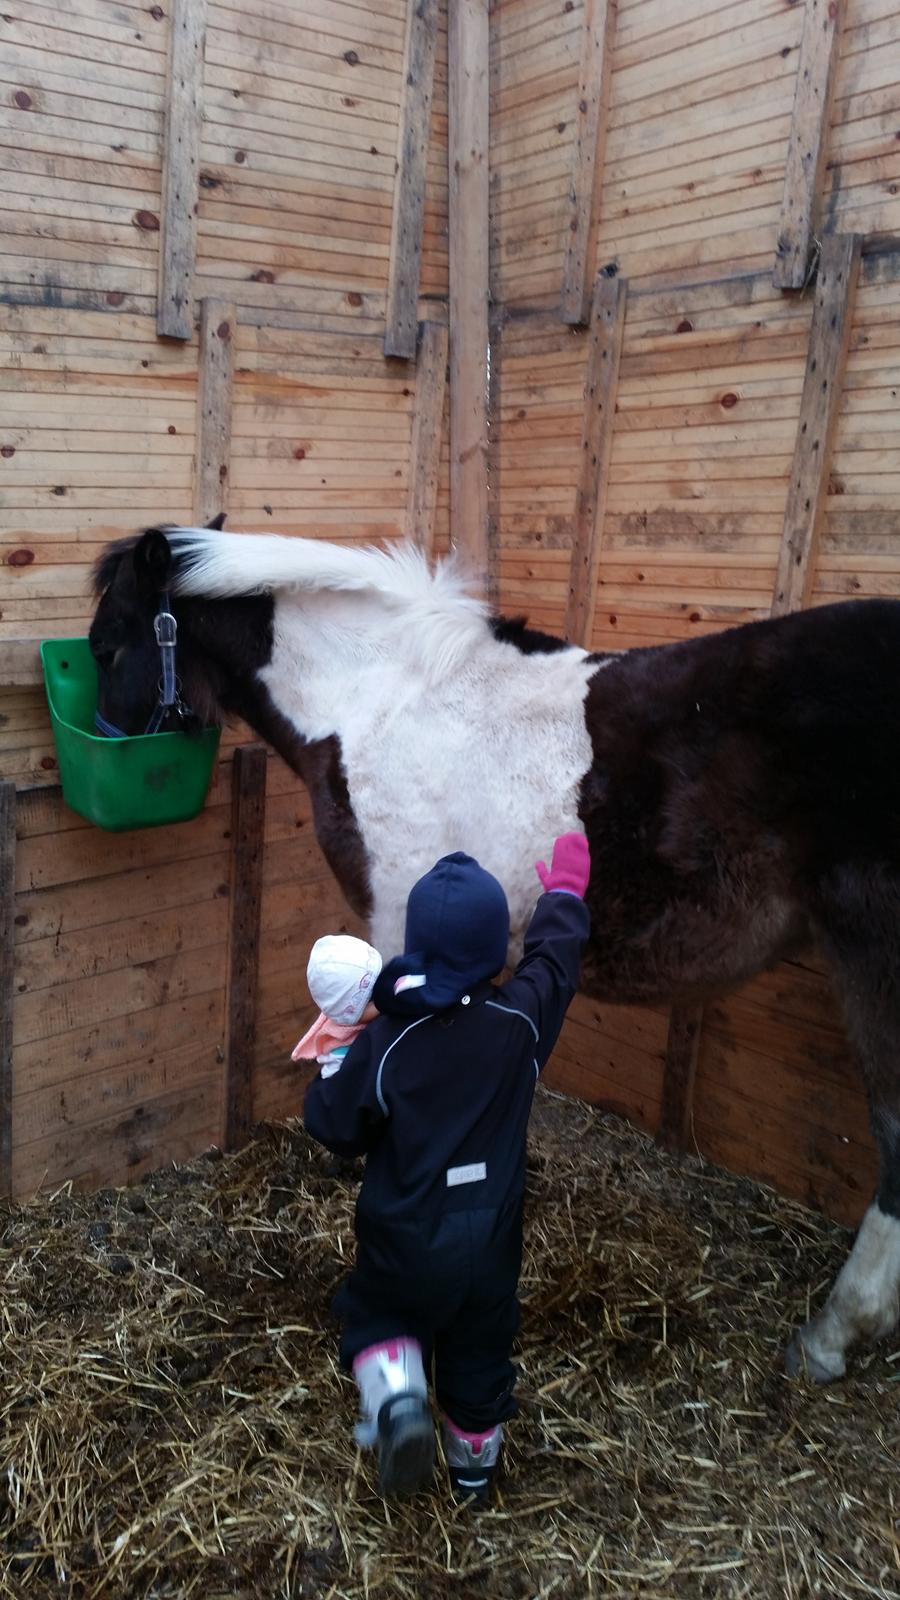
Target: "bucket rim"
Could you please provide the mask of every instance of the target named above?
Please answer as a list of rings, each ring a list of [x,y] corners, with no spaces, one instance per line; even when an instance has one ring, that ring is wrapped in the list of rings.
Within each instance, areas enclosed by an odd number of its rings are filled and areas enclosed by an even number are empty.
[[[63,716],[55,704],[52,690],[47,674],[47,658],[44,647],[89,644],[88,635],[53,637],[39,642],[45,690],[52,719],[61,727],[106,749],[123,744],[134,745],[141,742],[177,740],[189,739],[192,743],[209,742],[209,736],[214,735],[218,741],[221,736],[222,729],[215,724],[205,726],[196,734],[189,734],[180,730],[151,734],[124,735],[116,739],[91,732],[72,723]]]

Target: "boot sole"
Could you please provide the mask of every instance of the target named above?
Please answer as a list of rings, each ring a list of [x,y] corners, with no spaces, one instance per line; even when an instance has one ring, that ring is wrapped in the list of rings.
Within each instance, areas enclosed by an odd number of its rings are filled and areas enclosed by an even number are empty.
[[[379,1415],[379,1477],[381,1492],[385,1497],[407,1498],[426,1488],[433,1478],[435,1458],[435,1438],[433,1422],[426,1402],[416,1397],[396,1397],[384,1405]]]

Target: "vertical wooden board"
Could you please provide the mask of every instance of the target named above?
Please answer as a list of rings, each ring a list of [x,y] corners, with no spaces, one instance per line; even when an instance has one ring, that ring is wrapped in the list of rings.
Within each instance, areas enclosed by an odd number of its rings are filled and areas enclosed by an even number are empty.
[[[799,56],[796,90],[786,164],[783,197],[777,240],[773,282],[778,289],[801,288],[807,276],[808,260],[816,228],[840,38],[846,0],[806,0]]]
[[[2,781],[0,785],[0,1199],[11,1195],[12,1177],[12,1043],[13,1039],[14,903],[16,826],[16,791],[14,782]]]
[[[193,295],[197,239],[197,214],[199,202],[199,161],[206,20],[206,0],[173,0],[162,174],[162,204],[157,327],[160,336],[189,340],[193,332]]]
[[[438,17],[438,0],[408,0],[408,21],[403,96],[401,104],[396,180],[394,190],[384,352],[387,357],[411,358],[415,354],[417,334],[417,307],[422,257],[427,168]]]
[[[849,235],[829,235],[824,242],[818,273],[805,376],[771,613],[776,616],[798,609],[807,602],[814,578],[816,547],[825,510],[832,443],[840,405],[841,389],[859,271],[860,237]]]
[[[435,519],[440,463],[449,338],[446,325],[426,321],[422,327],[416,370],[416,382],[406,523],[406,536],[431,555],[434,548]]]
[[[565,635],[573,643],[588,645],[591,633],[615,413],[615,401],[626,308],[627,284],[623,278],[602,271],[597,280],[592,308],[585,383],[579,483],[577,492]]]
[[[662,1089],[662,1101],[658,1139],[662,1146],[673,1153],[682,1153],[687,1149],[690,1136],[694,1088],[703,1024],[703,1007],[676,1005],[672,1010],[669,1025]]]
[[[449,189],[449,262],[451,497],[452,538],[474,572],[486,576],[489,564],[488,525],[487,434],[489,255],[489,175],[488,0],[452,0],[448,29]]]
[[[616,20],[616,0],[585,0],[571,181],[565,213],[566,237],[561,299],[561,319],[568,324],[586,323],[590,312],[591,285],[596,243],[597,206],[601,189],[610,88],[611,59]]]
[[[236,312],[233,304],[215,299],[205,299],[201,302],[197,431],[197,446],[194,493],[194,514],[197,525],[204,525],[228,508],[232,401]]]
[[[264,838],[267,753],[262,744],[238,747],[233,759],[231,916],[229,936],[229,967],[226,1012],[226,1081],[224,1143],[230,1149],[247,1139],[253,1119],[253,1070],[255,1053],[260,920]]]

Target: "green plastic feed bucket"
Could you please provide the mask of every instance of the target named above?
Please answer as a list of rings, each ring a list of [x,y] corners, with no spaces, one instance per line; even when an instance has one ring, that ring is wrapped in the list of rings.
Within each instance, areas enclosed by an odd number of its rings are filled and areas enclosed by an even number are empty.
[[[94,720],[97,698],[97,673],[87,638],[43,641],[41,656],[64,800],[71,808],[100,827],[113,831],[149,827],[191,819],[203,808],[219,743],[219,729],[208,728],[197,737],[175,732],[114,739],[95,735]]]

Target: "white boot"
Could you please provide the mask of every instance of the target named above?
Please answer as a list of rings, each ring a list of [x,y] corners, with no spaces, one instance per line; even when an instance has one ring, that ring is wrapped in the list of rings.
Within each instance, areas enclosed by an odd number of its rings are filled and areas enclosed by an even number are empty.
[[[377,1445],[381,1488],[385,1496],[414,1494],[431,1480],[434,1461],[434,1430],[427,1398],[427,1383],[420,1345],[414,1339],[403,1338],[368,1347],[353,1361],[353,1372],[360,1391],[361,1419],[354,1432],[359,1445]]]
[[[442,1424],[443,1441],[452,1488],[457,1500],[468,1501],[477,1509],[489,1504],[492,1484],[500,1457],[503,1438],[503,1426],[499,1424],[489,1430],[479,1433],[463,1431],[445,1415]]]

